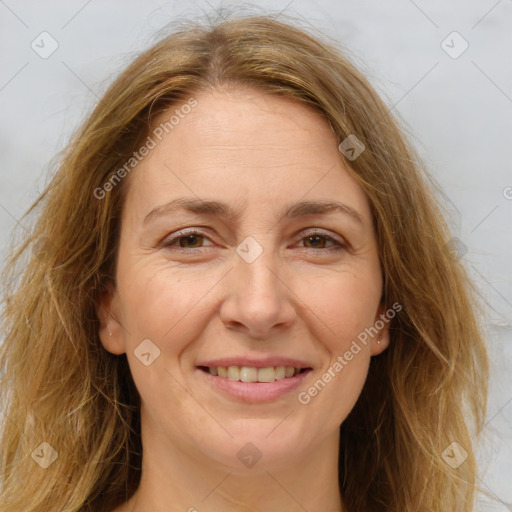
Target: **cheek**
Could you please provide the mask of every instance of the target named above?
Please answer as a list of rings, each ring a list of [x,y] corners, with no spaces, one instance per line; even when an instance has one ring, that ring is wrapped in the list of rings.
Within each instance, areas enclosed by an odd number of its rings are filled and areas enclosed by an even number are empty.
[[[380,300],[381,292],[379,274],[367,273],[346,270],[324,279],[305,280],[299,293],[305,304],[304,316],[309,318],[308,325],[313,326],[314,334],[323,353],[325,364],[315,380],[301,390],[297,398],[300,404],[310,409],[311,414],[323,417],[328,428],[335,428],[343,422],[357,401],[364,385],[368,372],[371,357],[369,340],[365,342],[361,334],[374,323]],[[313,281],[316,286],[310,286]]]
[[[211,285],[209,278],[193,277],[179,268],[155,268],[148,265],[137,273],[133,273],[128,285],[125,289],[123,307],[128,328],[130,343],[137,343],[138,339],[151,338],[161,349],[165,346],[173,348],[173,351],[181,351],[180,343],[184,344],[195,333],[200,331],[202,327],[196,319],[201,310],[201,302]]]
[[[123,300],[123,316],[126,322],[126,352],[133,379],[145,403],[159,409],[165,406],[183,409],[184,405],[189,403],[189,397],[180,382],[182,378],[177,363],[192,341],[200,337],[201,333],[205,328],[207,317],[203,315],[206,303],[205,296],[214,281],[209,277],[195,277],[179,268],[165,268],[149,265],[133,267],[129,274],[129,279],[120,279],[119,286]],[[149,354],[145,361],[150,363],[145,366],[143,354]]]
[[[304,309],[303,314],[311,319],[309,324],[317,329],[315,334],[332,353],[337,355],[349,349],[351,342],[375,322],[381,296],[381,289],[380,274],[376,272],[369,272],[354,268],[331,273],[323,277],[319,276],[312,279],[307,278],[298,283],[297,294],[302,300]]]

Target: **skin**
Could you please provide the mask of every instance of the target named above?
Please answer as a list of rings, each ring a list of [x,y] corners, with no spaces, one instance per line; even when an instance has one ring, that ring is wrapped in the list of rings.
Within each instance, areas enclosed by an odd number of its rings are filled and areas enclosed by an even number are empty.
[[[339,427],[355,404],[366,379],[370,358],[386,349],[390,340],[385,330],[380,344],[375,337],[305,406],[296,397],[316,382],[367,326],[373,326],[385,309],[381,303],[382,277],[369,201],[359,184],[348,173],[329,124],[312,109],[294,101],[246,88],[196,94],[197,104],[130,174],[123,216],[115,288],[112,284],[98,307],[101,343],[111,354],[126,354],[141,400],[143,463],[141,483],[135,495],[115,512],[221,511],[343,511],[338,482]],[[247,404],[225,396],[207,384],[195,365],[212,358],[245,354],[290,356],[305,360],[313,369],[301,387],[271,402]],[[179,210],[144,220],[149,211],[179,196],[223,201],[242,210],[237,219],[195,214]],[[302,200],[343,201],[360,214],[361,224],[337,211],[288,219],[279,216],[282,208]],[[237,245],[251,235],[264,251],[250,264],[236,253]],[[146,367],[133,352],[147,338],[160,349],[160,356]],[[263,456],[252,468],[242,464],[236,454],[249,441]],[[168,237],[185,228],[196,228],[202,234],[195,239],[180,238],[170,248],[162,245]],[[324,238],[310,240],[311,227],[349,246],[334,252],[335,244]]]

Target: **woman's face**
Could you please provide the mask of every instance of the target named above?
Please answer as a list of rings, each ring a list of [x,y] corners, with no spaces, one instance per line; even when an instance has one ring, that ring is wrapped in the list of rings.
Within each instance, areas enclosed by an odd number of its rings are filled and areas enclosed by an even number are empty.
[[[358,399],[367,375],[370,357],[387,348],[388,335],[353,346],[359,335],[374,324],[384,310],[381,305],[382,281],[374,228],[368,200],[343,163],[333,131],[319,115],[301,104],[254,90],[241,88],[227,92],[206,92],[196,95],[197,106],[187,110],[174,107],[161,120],[166,123],[177,108],[181,116],[171,129],[152,133],[155,145],[132,172],[123,212],[115,288],[103,299],[99,313],[101,324],[100,337],[106,349],[115,354],[125,353],[140,397],[144,438],[159,439],[159,449],[176,450],[206,464],[212,462],[238,472],[249,466],[247,456],[258,459],[260,469],[295,463],[328,443],[335,447],[340,426]],[[237,382],[237,368],[229,370],[229,377],[211,375],[206,367],[246,367],[241,373],[249,379],[276,380],[272,382]],[[345,205],[338,209],[310,208],[312,203],[336,202]],[[282,366],[309,369],[290,378]]]

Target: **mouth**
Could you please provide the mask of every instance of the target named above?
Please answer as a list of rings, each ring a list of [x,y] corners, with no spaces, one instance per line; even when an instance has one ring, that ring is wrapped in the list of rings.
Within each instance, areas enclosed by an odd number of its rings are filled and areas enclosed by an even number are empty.
[[[294,390],[302,383],[313,370],[310,366],[302,368],[289,366],[266,367],[226,366],[197,366],[198,375],[208,385],[209,389],[213,389],[240,401],[251,403],[269,401],[282,397]]]

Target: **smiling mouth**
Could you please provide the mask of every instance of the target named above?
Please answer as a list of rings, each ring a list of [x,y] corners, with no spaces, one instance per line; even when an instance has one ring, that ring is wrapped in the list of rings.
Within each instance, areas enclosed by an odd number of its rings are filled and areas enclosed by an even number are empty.
[[[275,381],[287,379],[294,377],[299,374],[311,371],[313,368],[297,368],[290,366],[283,366],[259,368],[242,366],[243,367],[233,366],[226,367],[221,366],[217,367],[198,366],[199,369],[213,376],[221,378],[226,378],[229,380],[250,383],[271,383]]]

